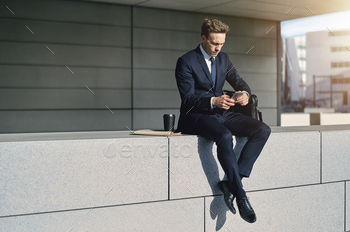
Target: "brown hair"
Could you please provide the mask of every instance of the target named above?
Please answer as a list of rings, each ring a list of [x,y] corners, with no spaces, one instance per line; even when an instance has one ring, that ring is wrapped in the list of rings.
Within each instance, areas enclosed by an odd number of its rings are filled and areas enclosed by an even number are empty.
[[[227,25],[217,18],[205,18],[202,25],[201,30],[201,35],[205,35],[207,39],[209,35],[209,33],[227,33],[229,30],[229,26]]]

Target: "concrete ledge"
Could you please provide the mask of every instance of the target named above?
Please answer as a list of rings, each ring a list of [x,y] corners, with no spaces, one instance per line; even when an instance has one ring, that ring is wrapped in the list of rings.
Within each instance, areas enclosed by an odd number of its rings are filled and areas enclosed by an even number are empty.
[[[68,231],[72,229],[98,231],[110,231],[116,228],[120,231],[303,231],[343,231],[350,229],[350,221],[346,215],[350,215],[350,203],[349,147],[348,142],[350,126],[334,126],[284,127],[272,128],[271,136],[256,164],[250,178],[243,181],[245,187],[258,216],[258,221],[254,224],[247,224],[237,215],[233,215],[227,211],[217,184],[224,174],[216,158],[216,146],[213,142],[199,136],[185,135],[174,137],[142,136],[131,135],[128,131],[114,132],[37,133],[33,134],[0,134],[0,230],[9,231]],[[247,138],[234,138],[235,150],[238,156]]]

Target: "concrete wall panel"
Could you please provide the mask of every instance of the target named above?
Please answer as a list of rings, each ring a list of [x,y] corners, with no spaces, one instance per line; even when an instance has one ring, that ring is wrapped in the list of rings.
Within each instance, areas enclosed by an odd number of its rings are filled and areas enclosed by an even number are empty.
[[[224,16],[220,16],[220,19],[231,27],[230,28],[229,34],[232,35],[241,36],[258,37],[276,39],[276,27],[277,22],[264,20],[254,19],[244,18],[234,17]],[[268,33],[267,33],[270,29],[272,30]]]
[[[263,121],[268,125],[271,126],[277,126],[277,121],[276,123],[277,117],[277,109],[265,108],[261,108],[259,107],[261,112],[262,112]]]
[[[202,137],[192,136],[183,136],[179,137],[170,137],[170,175],[170,199],[218,194],[222,193],[221,192],[216,184],[223,178],[224,173],[217,159],[216,146],[213,142]],[[244,138],[240,138],[236,149],[238,155],[244,143],[246,142]],[[235,144],[235,138],[233,138]]]
[[[222,51],[226,53],[244,54],[244,55],[249,51],[248,55],[249,54],[254,55],[263,55],[275,57],[277,53],[276,52],[277,47],[276,44],[276,40],[271,39],[267,38],[255,37],[246,37],[234,35],[230,35],[230,32],[229,32],[226,39],[227,41],[223,47]]]
[[[133,99],[135,108],[176,108],[180,109],[181,99],[180,101],[180,96],[178,92],[178,90],[134,90],[133,95],[134,93]]]
[[[172,109],[140,109],[134,110],[133,118],[134,120],[134,126],[135,130],[142,129],[164,130],[163,115],[166,114],[175,114],[175,123],[174,127],[176,131],[177,125],[180,113],[179,112],[179,108],[174,108]]]
[[[272,133],[254,167],[251,175],[249,179],[242,179],[246,190],[252,190],[293,186],[320,183],[320,132],[314,132]]]
[[[207,14],[196,14],[178,11],[167,10],[151,8],[134,7],[134,11],[133,18],[134,27],[140,28],[161,29],[166,30],[181,31],[194,32],[198,32],[200,37],[200,26],[203,21],[203,19],[207,17]]]
[[[137,48],[159,49],[176,50],[183,51],[184,53],[197,47],[201,41],[200,33],[191,32],[177,31],[172,29],[166,30],[153,29],[147,28],[134,28],[134,47]]]
[[[322,132],[322,181],[324,182],[346,180],[350,180],[350,170],[349,166],[350,160],[350,143],[349,145],[350,131],[338,131],[330,132]]]
[[[35,88],[31,89],[5,89],[0,92],[0,108],[5,109],[78,109],[90,109],[94,108],[99,109],[106,108],[107,105],[110,108],[130,108],[131,106],[130,90],[120,90],[116,89],[106,90],[92,94],[87,88],[71,89],[38,89]]]
[[[0,45],[0,50],[3,51],[0,55],[0,62],[6,64],[33,65],[49,65],[68,66],[74,72],[73,66],[111,67],[126,68],[131,67],[131,56],[129,48],[105,47],[81,46],[52,44],[46,45],[42,44],[30,43],[2,42]]]
[[[60,67],[50,66],[36,66],[14,65],[0,65],[0,75],[1,77],[0,88],[59,88],[82,88],[88,86],[93,92],[97,94],[105,88],[122,88],[131,89],[131,70],[129,69],[108,68],[90,67],[71,67],[74,71],[74,77],[72,74],[65,66]],[[96,88],[101,88],[100,90],[96,90]]]
[[[271,38],[275,39],[276,31],[276,22],[270,21],[264,21],[255,19],[251,19],[235,17],[231,17],[220,15],[213,15],[202,13],[195,14],[190,14],[185,12],[173,11],[166,11],[158,9],[135,7],[134,10],[134,23],[136,27],[140,27],[162,29],[167,29],[189,31],[196,31],[200,34],[200,26],[197,26],[202,24],[204,18],[209,17],[215,16],[220,18],[224,22],[230,26],[230,30],[229,35],[260,37]],[[272,28],[272,29],[268,34],[267,32]]]
[[[160,70],[140,69],[135,69],[133,73],[133,85],[134,89],[167,89],[176,90],[177,92],[177,87],[174,70]]]
[[[64,110],[34,111],[25,110],[3,111],[0,112],[0,118],[2,123],[0,123],[0,131],[3,133],[20,133],[24,131],[28,133],[36,132],[59,131],[97,131],[101,129],[105,131],[118,130],[126,130],[127,125],[130,129],[132,124],[131,117],[131,110],[116,110],[112,108],[113,115],[107,108],[99,110]]]
[[[191,199],[175,201],[165,201],[153,203],[110,207],[104,208],[94,208],[75,211],[61,212],[40,215],[34,215],[23,217],[0,218],[0,226],[7,231],[50,231],[54,232],[63,231],[110,231],[127,232],[132,231],[157,232],[200,231],[204,231],[204,219],[203,215],[204,207],[204,200],[200,198],[195,199]]]
[[[0,216],[36,213],[61,210],[97,207],[111,205],[164,200],[168,199],[168,138],[159,138],[87,140],[76,140],[21,142],[3,142],[0,146],[0,169],[2,173],[0,177],[0,206]]]
[[[146,69],[155,69],[168,70],[166,69],[173,70],[175,73],[175,69],[176,63],[178,58],[185,54],[187,52],[182,51],[162,50],[140,49],[134,49],[134,57],[133,55],[134,61],[134,68],[139,69],[139,68]]]
[[[93,24],[69,23],[31,20],[3,18],[0,21],[3,26],[2,31],[0,34],[0,39],[7,41],[26,42],[47,43],[48,46],[53,43],[58,44],[71,44],[88,45],[107,46],[126,47],[130,47],[131,43],[131,27],[99,25]]]
[[[273,133],[256,163],[250,178],[242,180],[246,190],[250,191],[265,188],[278,188],[298,185],[302,185],[319,183],[320,179],[320,136],[318,132],[304,132],[300,133]],[[170,175],[170,195],[171,199],[202,195],[216,194],[220,193],[216,184],[222,179],[224,173],[216,157],[216,146],[213,142],[201,137],[189,136],[170,137],[170,168],[173,175]],[[242,147],[245,143],[245,138],[238,138],[238,145],[235,149],[238,155]],[[288,141],[295,141],[293,144]],[[295,158],[297,154],[299,158]]]
[[[308,232],[331,231],[344,231],[344,224],[343,220],[344,216],[344,183],[327,184],[312,186],[291,188],[259,192],[248,193],[251,204],[255,211],[257,216],[257,222],[250,224],[241,219],[238,213],[235,215],[228,211],[222,196],[210,197],[206,197],[206,231],[244,231],[248,232],[265,231],[289,231]]]
[[[23,0],[18,0],[16,1],[12,1],[6,4],[14,14],[13,14],[5,7],[0,8],[0,16],[2,17],[17,18],[29,20],[35,20],[54,21],[99,24],[122,26],[131,26],[131,10],[129,6],[122,5],[100,4],[77,1],[60,1],[54,0],[50,1],[40,0],[27,1]]]

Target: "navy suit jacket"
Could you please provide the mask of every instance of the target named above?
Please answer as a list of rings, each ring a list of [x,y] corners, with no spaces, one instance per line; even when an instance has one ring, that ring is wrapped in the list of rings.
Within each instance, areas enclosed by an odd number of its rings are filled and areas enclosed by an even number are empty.
[[[225,80],[236,90],[247,91],[251,96],[251,90],[247,84],[238,74],[235,68],[229,59],[228,55],[220,51],[218,55],[215,59],[217,73],[215,86],[213,86],[213,82],[206,62],[199,46],[197,48],[187,53],[178,59],[175,72],[178,89],[180,93],[181,101],[180,116],[177,131],[181,131],[183,133],[192,134],[197,119],[204,114],[213,114],[224,110],[222,110],[217,108],[211,109],[211,97],[221,96],[223,93],[223,88]]]

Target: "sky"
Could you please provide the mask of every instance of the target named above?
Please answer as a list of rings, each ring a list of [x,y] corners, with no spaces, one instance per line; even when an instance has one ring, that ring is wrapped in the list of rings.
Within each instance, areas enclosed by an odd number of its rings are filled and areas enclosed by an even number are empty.
[[[331,30],[329,31],[344,29],[350,29],[350,11],[344,11],[340,12],[310,17],[291,20],[281,22],[281,33],[283,38],[294,37],[301,36],[306,34],[306,32],[317,31],[324,31]]]

